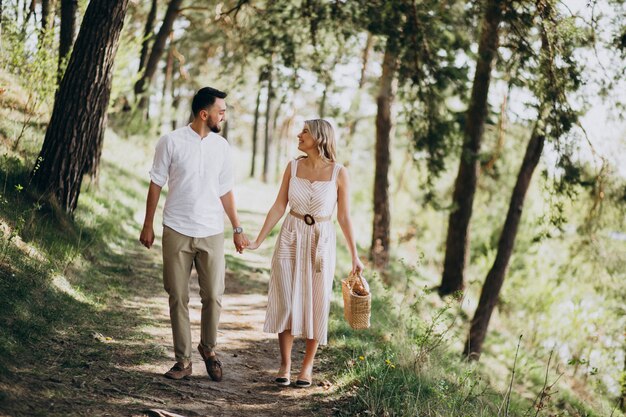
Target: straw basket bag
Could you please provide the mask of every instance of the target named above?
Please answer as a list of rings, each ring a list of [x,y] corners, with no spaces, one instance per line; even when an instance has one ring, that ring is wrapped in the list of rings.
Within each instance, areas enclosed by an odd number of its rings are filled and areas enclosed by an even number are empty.
[[[370,327],[371,305],[371,294],[369,290],[369,286],[364,277],[360,274],[350,274],[347,279],[342,280],[342,291],[344,303],[344,317],[353,329],[366,329]]]

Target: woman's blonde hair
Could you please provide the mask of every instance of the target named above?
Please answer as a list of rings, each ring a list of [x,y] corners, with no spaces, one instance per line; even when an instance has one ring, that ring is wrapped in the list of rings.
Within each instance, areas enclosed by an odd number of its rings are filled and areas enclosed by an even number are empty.
[[[334,129],[330,123],[323,119],[313,119],[304,121],[304,126],[308,129],[311,136],[315,139],[321,159],[327,162],[336,162],[336,142]]]

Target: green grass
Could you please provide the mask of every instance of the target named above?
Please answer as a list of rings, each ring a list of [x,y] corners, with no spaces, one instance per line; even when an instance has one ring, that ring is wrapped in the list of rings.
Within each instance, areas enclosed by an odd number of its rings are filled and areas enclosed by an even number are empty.
[[[0,410],[11,410],[11,415],[56,415],[66,412],[48,410],[50,400],[63,405],[63,398],[76,397],[75,389],[85,386],[76,379],[98,378],[102,374],[119,375],[124,366],[147,363],[166,356],[163,347],[156,344],[142,329],[153,324],[148,313],[118,307],[129,294],[150,297],[162,291],[160,274],[149,255],[128,233],[139,235],[138,225],[133,219],[141,189],[148,186],[135,175],[112,163],[105,163],[108,178],[97,186],[85,183],[74,219],[39,201],[29,185],[30,161],[36,160],[36,150],[20,149],[18,154],[3,146],[4,157],[0,159],[0,220],[4,226],[0,241],[0,325],[0,390]],[[88,404],[91,395],[79,399]]]
[[[497,416],[497,409],[504,395],[495,391],[480,379],[475,365],[462,362],[460,357],[453,357],[447,350],[446,334],[440,334],[432,330],[439,325],[436,317],[432,323],[423,322],[416,314],[417,304],[424,302],[422,298],[398,304],[395,296],[385,290],[379,278],[374,276],[369,279],[374,296],[372,304],[372,325],[370,329],[357,331],[351,329],[343,319],[341,307],[336,303],[333,307],[330,326],[331,351],[324,356],[332,358],[332,363],[342,395],[351,399],[342,406],[341,415],[434,416]],[[444,316],[450,313],[451,307],[445,304],[440,311]],[[512,407],[518,407],[516,398]]]
[[[407,178],[409,192],[396,194],[395,224],[414,226],[416,236],[398,245],[395,253],[406,253],[421,261],[415,268],[395,259],[383,276],[368,276],[374,293],[371,330],[353,331],[344,321],[340,302],[333,302],[329,333],[330,345],[320,351],[319,360],[337,387],[337,416],[430,416],[461,417],[484,416],[621,416],[610,395],[600,389],[599,376],[584,376],[585,388],[570,386],[581,381],[570,368],[547,363],[550,348],[539,347],[554,338],[579,347],[592,342],[578,337],[579,329],[592,324],[599,328],[604,324],[581,309],[571,325],[561,326],[560,302],[597,293],[594,285],[619,294],[623,289],[624,244],[599,234],[592,239],[597,255],[587,248],[577,255],[573,249],[578,236],[538,241],[533,236],[541,230],[527,214],[520,235],[496,312],[500,323],[492,322],[481,363],[467,363],[459,356],[472,313],[455,301],[443,302],[429,289],[438,278],[443,252],[441,241],[446,215],[415,203],[422,196],[419,184]],[[38,202],[29,185],[29,173],[43,139],[43,110],[29,121],[22,115],[28,108],[21,95],[12,90],[0,96],[0,217],[4,225],[0,243],[0,388],[18,386],[35,392],[34,409],[25,404],[33,395],[0,392],[0,410],[12,409],[15,415],[46,415],[49,401],[77,395],[77,391],[44,383],[48,377],[65,380],[93,374],[95,369],[124,379],[130,374],[120,371],[127,364],[143,364],[165,356],[162,347],[153,343],[142,329],[152,324],[149,313],[119,308],[128,295],[147,297],[162,293],[160,273],[151,256],[138,245],[139,223],[134,217],[144,203],[149,180],[138,168],[153,148],[147,136],[121,139],[108,131],[105,152],[116,152],[114,157],[103,157],[101,184],[85,183],[75,219]],[[489,203],[491,212],[476,211],[473,221],[472,264],[468,266],[469,292],[477,292],[491,263],[508,194],[499,192],[509,187],[486,178],[476,207]],[[267,267],[251,266],[243,257],[227,255],[227,265],[239,287],[265,293]],[[366,180],[353,193],[355,227],[361,235],[366,234],[371,220],[370,185]],[[351,259],[339,237],[337,276],[347,275]],[[120,117],[109,125],[128,132],[146,132],[146,125],[128,123]],[[519,333],[524,333],[512,387],[508,390]],[[372,170],[368,163],[351,167],[353,178],[371,178],[358,170]],[[600,259],[608,271],[593,269],[583,255]],[[603,304],[607,308],[623,308],[617,296]],[[18,82],[0,71],[0,81],[9,86]],[[604,208],[615,212],[611,219],[624,218],[617,205]],[[536,196],[528,199],[527,209],[544,203]],[[15,152],[12,143],[25,125],[25,132]],[[543,389],[547,369],[549,385],[557,382],[549,393]],[[603,325],[623,329],[623,320]],[[340,286],[336,284],[334,298],[340,300]],[[241,207],[241,215],[258,215]],[[364,259],[368,249],[360,246],[359,252]],[[611,228],[622,230],[618,221]],[[589,276],[600,278],[589,283]],[[569,358],[560,358],[561,365]]]
[[[335,302],[332,306],[328,349],[323,350],[324,365],[331,371],[338,387],[341,416],[425,416],[440,417],[549,416],[620,416],[620,412],[600,403],[593,408],[560,383],[561,368],[554,366],[554,357],[548,372],[547,389],[543,389],[549,358],[536,356],[522,349],[515,364],[515,377],[509,388],[516,349],[515,344],[508,344],[508,336],[492,330],[491,342],[511,351],[500,351],[501,359],[493,360],[494,352],[486,351],[481,362],[466,362],[460,354],[464,334],[458,332],[458,325],[464,322],[458,300],[451,299],[443,302],[431,291],[418,284],[423,278],[419,267],[411,268],[399,262],[395,269],[395,284],[393,290],[376,275],[368,277],[373,292],[371,328],[366,330],[352,330],[343,318],[342,302]],[[336,290],[335,299],[340,299],[340,293]],[[503,358],[511,358],[509,362],[502,362]]]

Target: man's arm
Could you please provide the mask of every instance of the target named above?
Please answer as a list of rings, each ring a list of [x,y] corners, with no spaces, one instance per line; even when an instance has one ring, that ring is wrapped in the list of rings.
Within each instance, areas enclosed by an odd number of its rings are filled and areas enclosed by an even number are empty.
[[[140,242],[149,249],[153,245],[155,237],[153,224],[154,218],[162,187],[159,186],[151,181],[148,192],[145,217],[143,227],[140,236]]]
[[[233,192],[232,190],[220,197],[220,198],[226,214],[230,221],[233,228],[242,227],[239,221]],[[248,246],[249,242],[244,233],[236,233],[233,235],[233,239],[237,252],[242,253],[246,246]]]

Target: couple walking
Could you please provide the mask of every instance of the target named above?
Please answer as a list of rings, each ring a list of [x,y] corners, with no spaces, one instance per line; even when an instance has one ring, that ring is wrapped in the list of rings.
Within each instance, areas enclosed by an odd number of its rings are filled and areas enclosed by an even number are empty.
[[[193,122],[160,138],[156,146],[140,243],[150,249],[155,239],[153,220],[162,187],[168,182],[168,191],[163,214],[163,282],[169,297],[170,314],[176,363],[164,376],[178,380],[192,373],[192,346],[188,307],[189,297],[189,280],[192,264],[196,266],[202,304],[201,317],[201,339],[197,348],[205,363],[208,375],[216,382],[223,378],[222,364],[215,352],[225,273],[223,212],[227,215],[233,228],[233,240],[237,252],[257,249],[284,214],[288,206],[290,210],[282,225],[272,258],[268,300],[264,331],[278,334],[281,359],[274,383],[287,386],[291,383],[291,352],[294,336],[306,337],[306,352],[295,384],[298,388],[311,386],[314,358],[319,344],[326,344],[331,291],[335,267],[335,230],[330,218],[337,205],[337,218],[352,256],[352,272],[362,271],[363,265],[358,257],[349,212],[349,179],[346,169],[336,162],[334,131],[328,122],[320,119],[306,121],[298,137],[298,149],[307,155],[291,161],[285,170],[276,200],[269,211],[256,240],[251,241],[245,236],[238,217],[233,192],[234,170],[230,146],[218,133],[226,112],[225,93],[206,86],[196,93],[192,102]]]

